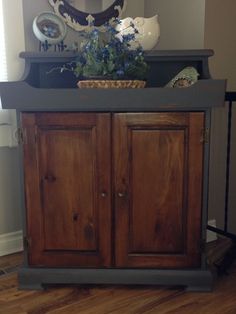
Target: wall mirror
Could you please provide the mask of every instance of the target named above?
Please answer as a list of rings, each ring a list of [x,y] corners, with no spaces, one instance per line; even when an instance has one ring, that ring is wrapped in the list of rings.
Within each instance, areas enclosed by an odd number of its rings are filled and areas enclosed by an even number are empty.
[[[77,31],[83,31],[90,28],[92,24],[97,27],[101,30],[103,30],[103,25],[107,22],[111,22],[116,18],[121,18],[122,13],[125,9],[127,0],[105,0],[97,1],[98,5],[92,7],[94,9],[88,12],[82,9],[86,9],[86,0],[48,0],[50,4],[53,8],[56,14],[62,18],[68,26],[72,28]]]

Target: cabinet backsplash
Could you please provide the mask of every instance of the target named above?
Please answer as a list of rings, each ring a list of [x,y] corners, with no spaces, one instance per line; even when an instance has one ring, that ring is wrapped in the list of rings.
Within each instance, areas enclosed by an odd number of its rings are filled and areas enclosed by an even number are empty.
[[[210,77],[208,66],[208,58],[213,55],[213,50],[167,51],[153,51],[147,52],[145,58],[149,66],[149,72],[147,82],[147,87],[163,87],[175,76],[186,67],[192,66],[199,72],[199,79],[209,79]],[[77,78],[69,71],[60,72],[60,68],[66,63],[72,62],[76,57],[76,53],[71,52],[59,53],[36,53],[24,52],[19,55],[24,58],[28,66],[26,71],[30,71],[24,74],[25,80],[32,86],[40,88],[77,88]]]

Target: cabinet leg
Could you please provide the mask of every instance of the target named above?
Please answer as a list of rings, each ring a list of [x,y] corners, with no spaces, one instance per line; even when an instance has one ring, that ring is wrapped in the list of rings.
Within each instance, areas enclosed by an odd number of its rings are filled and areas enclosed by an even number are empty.
[[[45,290],[45,288],[41,283],[35,284],[37,283],[29,284],[25,284],[19,283],[18,288],[20,290],[34,290],[41,291]]]
[[[26,268],[23,267],[19,269],[18,274],[18,286],[19,290],[36,290],[41,291],[45,290],[45,286],[44,286],[42,277],[40,272],[35,274],[33,272]]]

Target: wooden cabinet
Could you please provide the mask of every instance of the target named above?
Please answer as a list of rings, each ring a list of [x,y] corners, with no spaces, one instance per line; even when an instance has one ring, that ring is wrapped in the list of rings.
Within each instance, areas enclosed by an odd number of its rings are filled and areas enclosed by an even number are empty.
[[[0,82],[1,101],[4,109],[16,109],[20,137],[19,158],[25,165],[19,170],[25,185],[25,196],[22,200],[23,231],[25,239],[25,261],[18,274],[20,288],[39,289],[48,284],[115,284],[178,285],[187,286],[189,290],[210,291],[212,284],[212,274],[207,268],[204,247],[206,235],[208,188],[209,156],[210,146],[208,135],[210,130],[212,110],[224,105],[226,80],[211,79],[208,66],[208,58],[213,55],[213,50],[192,50],[168,51],[153,51],[144,54],[149,66],[147,87],[142,89],[77,89],[75,79],[71,73],[51,70],[74,61],[77,56],[74,52],[46,53],[25,52],[20,55],[26,63],[23,79],[17,82]],[[169,81],[186,67],[194,67],[199,73],[199,80],[189,88],[164,88]]]
[[[119,268],[200,268],[201,213],[202,207],[203,146],[202,136],[205,122],[204,112],[141,113],[22,113],[22,124],[25,134],[24,151],[25,187],[27,214],[27,228],[29,264],[36,267]]]
[[[39,266],[60,267],[71,266],[96,267],[100,266],[106,267],[111,265],[111,181],[110,174],[111,170],[110,157],[110,119],[109,114],[56,114],[44,113],[32,114],[22,114],[22,123],[26,134],[24,148],[25,185],[27,213],[27,230],[29,242],[29,265]]]

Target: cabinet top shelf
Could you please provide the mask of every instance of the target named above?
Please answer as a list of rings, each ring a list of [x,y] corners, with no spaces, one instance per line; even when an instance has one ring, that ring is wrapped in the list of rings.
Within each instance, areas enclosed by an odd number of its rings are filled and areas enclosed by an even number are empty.
[[[225,80],[213,80],[210,75],[208,65],[208,58],[213,55],[213,50],[162,50],[146,52],[145,56],[150,68],[147,83],[147,88],[141,89],[110,89],[106,90],[96,89],[80,89],[76,88],[76,77],[69,71],[62,72],[54,69],[74,60],[78,53],[72,52],[65,52],[61,53],[51,52],[21,52],[20,57],[26,60],[25,71],[22,80],[17,82],[0,82],[0,90],[3,109],[16,109],[20,111],[85,111],[114,112],[143,111],[206,110],[212,107],[222,106],[224,102],[225,86]],[[164,88],[165,85],[181,71],[185,68],[185,67],[195,67],[199,74],[199,79],[197,83],[187,88]]]
[[[187,88],[154,88],[132,89],[47,89],[35,88],[29,85],[25,82],[6,82],[0,83],[0,89],[3,108],[8,109],[16,109],[22,111],[80,111],[89,112],[93,111],[102,112],[119,112],[158,111],[164,111],[183,110],[188,111],[195,110],[195,111],[208,109],[212,107],[222,106],[224,102],[225,80],[200,80],[195,84]]]

